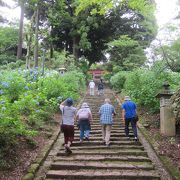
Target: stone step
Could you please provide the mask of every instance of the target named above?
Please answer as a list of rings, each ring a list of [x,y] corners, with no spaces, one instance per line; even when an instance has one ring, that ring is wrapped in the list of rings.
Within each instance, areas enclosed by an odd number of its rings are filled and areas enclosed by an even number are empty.
[[[122,161],[135,162],[151,162],[151,161],[148,157],[142,156],[125,155],[122,156],[114,155],[113,156],[111,155],[94,155],[93,156],[89,155],[85,154],[87,155],[82,154],[80,155],[74,155],[74,154],[71,156],[65,156],[67,157],[61,156],[63,157],[59,156],[55,157],[54,161],[74,161],[72,160],[79,161],[90,161],[88,160],[93,161],[109,161],[113,162],[115,161],[119,161],[124,162]]]
[[[126,141],[131,141],[126,137],[112,137],[111,136],[110,141],[119,141],[117,140]],[[100,137],[95,136],[93,137],[90,136],[89,141],[93,141],[102,140],[102,137],[98,136]],[[74,139],[74,141],[79,141],[80,140],[79,137],[76,136]],[[88,140],[83,140],[86,141]]]
[[[111,133],[111,138],[118,138],[120,141],[121,139],[122,138],[126,139],[127,138],[125,134],[126,133],[113,133],[112,135]],[[91,141],[91,138],[97,138],[102,140],[102,134],[91,134],[91,132],[89,138],[90,140],[88,141]],[[80,140],[80,132],[77,131],[74,135],[74,138],[76,138]],[[134,135],[132,133],[128,136],[130,137],[129,141],[134,141]]]
[[[116,129],[112,129],[111,132],[111,134],[115,134],[120,133],[118,134],[123,133],[124,133],[125,135],[124,130],[120,129],[114,130]],[[99,130],[91,131],[91,134],[102,134],[102,130],[100,128]],[[75,134],[77,132],[76,130]],[[79,131],[79,130],[78,129],[78,131]]]
[[[125,162],[124,161],[121,165],[119,162],[113,162],[113,163],[109,161],[107,162],[90,162],[88,161],[84,162],[74,161],[70,162],[64,161],[60,161],[52,163],[51,168],[51,170],[67,170],[65,169],[72,170],[77,170],[96,169],[94,170],[99,169],[116,169],[123,170],[121,169],[128,170],[132,170],[136,169],[143,170],[153,170],[154,168],[154,166],[149,164],[150,163],[137,163],[137,162],[129,164]]]
[[[72,146],[89,146],[102,145],[105,144],[101,141],[85,141],[82,143],[78,142],[80,141],[76,142],[77,141],[73,142]],[[116,142],[111,142],[111,145],[140,145],[142,144],[138,141],[114,141]]]
[[[102,179],[106,180],[111,179],[127,179],[150,180],[161,179],[157,173],[158,172],[154,170],[154,166],[149,158],[147,153],[142,145],[139,141],[134,141],[133,138],[134,138],[132,130],[131,125],[129,126],[131,139],[129,140],[125,135],[124,129],[124,125],[122,121],[121,108],[115,99],[111,90],[105,89],[105,96],[89,96],[88,92],[83,102],[87,102],[92,112],[93,118],[93,122],[91,125],[90,140],[88,141],[79,142],[79,131],[75,124],[75,137],[73,143],[71,147],[72,153],[71,155],[67,155],[64,150],[63,146],[58,147],[56,156],[53,158],[54,160],[47,174],[46,179],[84,179],[82,180],[89,179]],[[98,112],[101,105],[103,105],[105,97],[110,98],[112,104],[116,108],[117,115],[113,117],[114,123],[111,132],[110,147],[106,147],[102,141],[102,133],[100,121],[100,117]]]
[[[125,127],[125,126],[121,120],[119,119],[116,120],[116,118],[113,122],[113,123],[112,127],[116,127],[117,126],[121,127]],[[97,125],[102,126],[100,123],[100,118],[96,119],[96,121],[93,117],[92,125]],[[132,125],[128,126],[131,127],[131,126]]]
[[[111,132],[116,131],[123,131],[124,133],[124,128],[122,127],[113,127],[111,130]],[[102,131],[101,128],[101,126],[98,127],[98,126],[93,127],[95,126],[91,126],[91,131],[100,131],[98,130]],[[75,129],[76,130],[80,130],[75,126],[74,130]],[[132,131],[132,128],[129,128],[130,131]]]
[[[96,151],[91,151],[85,152],[81,150],[75,151],[73,151],[72,155],[92,155],[90,156],[99,155],[109,155],[113,156],[116,155],[114,156],[121,155],[126,155],[141,156],[146,156],[147,158],[147,152],[138,150],[139,151],[135,150],[130,150],[132,151],[128,150],[128,151],[126,150],[122,151],[124,150],[120,150],[115,152],[111,152],[111,151],[107,149],[105,152],[105,150],[101,151],[103,150],[99,151],[98,150]],[[57,156],[66,156],[66,154],[62,151],[61,153],[61,151],[57,153]]]
[[[111,137],[126,137],[125,133],[111,133]],[[90,133],[90,138],[93,137],[102,137],[102,133],[94,134]],[[79,130],[77,131],[75,131],[74,137],[79,137]],[[133,133],[130,133],[129,135],[131,138],[132,140],[134,136]]]
[[[98,122],[93,122],[91,125],[92,128],[100,128],[101,130],[102,125]],[[118,123],[112,125],[112,129],[117,128],[124,129],[124,127],[123,127]],[[132,127],[128,128],[131,129],[131,128]]]
[[[160,178],[158,174],[153,170],[149,171],[137,170],[131,171],[133,170],[118,170],[114,169],[104,170],[99,171],[98,169],[96,170],[50,170],[47,174],[47,178],[60,179],[82,179],[86,180],[91,179],[102,179],[106,180],[111,179],[119,179],[124,180],[122,179],[136,180],[134,179],[138,180],[142,179],[143,180],[159,180]]]
[[[99,145],[101,146],[75,146],[77,147],[72,146],[71,149],[72,150],[91,150],[93,149],[98,150],[103,149],[107,149],[107,147],[105,146]],[[138,150],[136,149],[143,150],[144,150],[144,147],[142,146],[128,145],[127,146],[125,145],[116,146],[118,145],[113,145],[110,147],[112,151],[114,149],[119,149],[117,150],[122,149],[134,149]],[[62,150],[65,148],[60,148],[60,150]]]

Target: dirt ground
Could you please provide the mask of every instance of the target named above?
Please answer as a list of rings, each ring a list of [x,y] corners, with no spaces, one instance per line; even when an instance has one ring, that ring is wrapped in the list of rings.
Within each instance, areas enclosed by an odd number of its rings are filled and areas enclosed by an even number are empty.
[[[16,157],[6,157],[9,158],[13,158],[14,162],[14,167],[7,170],[0,170],[0,179],[7,180],[20,180],[27,172],[27,170],[30,165],[36,158],[39,153],[40,153],[44,146],[46,144],[53,133],[58,128],[59,128],[58,122],[60,118],[58,113],[57,115],[54,115],[54,122],[56,122],[52,124],[47,126],[41,131],[39,133],[36,137],[33,138],[35,145],[34,143],[31,145],[24,139],[23,138],[19,139],[19,143],[16,150]],[[49,131],[49,129],[52,129],[52,131]]]
[[[140,120],[140,121],[146,128],[148,130],[149,136],[153,137],[153,138],[158,146],[158,154],[169,158],[173,166],[177,169],[179,168],[180,162],[180,137],[176,138],[172,138],[164,137],[160,135],[159,130],[160,119],[159,114],[153,114],[155,115],[150,114],[145,110],[139,110]],[[41,131],[38,136],[37,136],[33,138],[36,143],[35,142],[36,145],[32,147],[29,146],[25,140],[21,139],[20,143],[17,150],[17,154],[15,168],[4,171],[0,171],[0,175],[1,179],[6,180],[19,180],[25,175],[28,168],[31,163],[35,160],[37,156],[41,151],[46,143],[48,142],[49,136],[46,131]],[[54,117],[55,122],[58,122],[60,118],[58,113]],[[50,127],[51,129],[55,129],[59,128],[58,123],[57,123]]]
[[[168,157],[171,163],[177,171],[180,171],[180,135],[180,131],[176,137],[165,137],[161,135],[159,131],[160,125],[160,115],[158,114],[151,114],[146,111],[147,110],[139,110],[139,111],[141,122],[145,126],[147,131],[149,134],[149,136],[153,138],[153,139],[156,143],[158,151],[158,154],[162,157]]]

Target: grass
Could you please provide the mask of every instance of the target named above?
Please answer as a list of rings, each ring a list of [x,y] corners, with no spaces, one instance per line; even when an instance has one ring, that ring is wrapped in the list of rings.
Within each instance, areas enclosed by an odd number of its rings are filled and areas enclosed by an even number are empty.
[[[157,149],[158,150],[157,142],[155,142],[161,139],[161,135],[159,133],[154,136],[156,137],[152,138],[151,135],[150,137],[148,132],[145,128],[141,127],[140,130],[141,132],[145,137],[151,145],[156,152],[156,153],[160,159],[163,164],[167,169],[171,175],[172,176],[176,179],[179,180],[180,178],[180,173],[177,169],[172,163],[168,157],[166,156],[164,156],[158,155]]]
[[[168,157],[164,156],[160,156],[160,158],[164,165],[166,165],[166,166],[168,169],[170,173],[174,178],[175,176],[175,179],[179,180],[180,178],[180,171],[176,170],[178,169],[172,165],[172,163]]]

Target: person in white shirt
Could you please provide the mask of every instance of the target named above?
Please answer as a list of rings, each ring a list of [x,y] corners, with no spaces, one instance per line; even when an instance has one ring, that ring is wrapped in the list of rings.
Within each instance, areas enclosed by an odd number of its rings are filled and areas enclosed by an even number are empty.
[[[94,94],[95,84],[93,80],[91,80],[89,84],[90,91],[90,95],[94,96]]]
[[[77,108],[73,107],[73,100],[72,98],[68,98],[60,104],[60,110],[62,111],[62,115],[61,130],[64,134],[64,143],[65,151],[67,154],[71,154],[72,152],[70,148],[71,145],[73,140],[74,140],[74,123],[75,119],[76,109]]]

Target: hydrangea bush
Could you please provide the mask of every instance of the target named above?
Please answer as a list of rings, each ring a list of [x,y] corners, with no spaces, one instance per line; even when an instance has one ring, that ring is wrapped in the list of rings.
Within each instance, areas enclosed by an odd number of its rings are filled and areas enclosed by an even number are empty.
[[[59,103],[68,97],[72,97],[76,101],[80,96],[80,92],[85,91],[85,84],[84,75],[81,73],[76,71],[68,72],[63,76],[61,76],[55,71],[46,71],[46,73],[42,78],[41,73],[38,69],[30,70],[24,70],[21,69],[17,70],[13,70],[11,71],[5,70],[0,73],[0,156],[3,158],[8,152],[17,142],[17,136],[22,136],[26,137],[34,135],[37,133],[38,128],[42,127],[43,124],[51,121],[53,113],[59,110]]]

